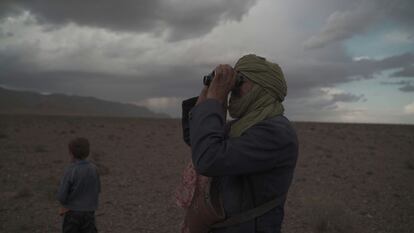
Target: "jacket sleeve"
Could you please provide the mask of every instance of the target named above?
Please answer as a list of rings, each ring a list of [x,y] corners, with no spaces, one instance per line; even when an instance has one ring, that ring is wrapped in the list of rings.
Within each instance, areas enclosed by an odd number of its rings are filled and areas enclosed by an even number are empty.
[[[254,173],[271,169],[290,159],[293,151],[297,145],[294,132],[283,124],[272,124],[264,121],[260,122],[246,130],[240,137],[228,138],[225,132],[225,115],[223,107],[217,100],[211,99],[207,100],[193,108],[190,121],[190,134],[193,163],[198,173],[207,176],[223,176]]]
[[[67,204],[67,200],[71,186],[72,181],[71,183],[72,169],[74,168],[68,167],[65,171],[60,183],[57,193],[57,200],[63,205]]]

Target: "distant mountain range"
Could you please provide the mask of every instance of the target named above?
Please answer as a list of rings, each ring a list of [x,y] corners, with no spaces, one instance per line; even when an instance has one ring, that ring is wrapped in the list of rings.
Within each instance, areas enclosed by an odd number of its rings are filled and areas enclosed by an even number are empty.
[[[21,114],[44,115],[62,115],[85,116],[100,116],[123,117],[134,117],[157,118],[170,118],[167,114],[154,113],[147,108],[142,106],[138,106],[131,104],[120,103],[103,100],[92,97],[73,96],[61,94],[40,94],[35,92],[25,91],[19,91],[7,89],[0,87],[0,114]]]

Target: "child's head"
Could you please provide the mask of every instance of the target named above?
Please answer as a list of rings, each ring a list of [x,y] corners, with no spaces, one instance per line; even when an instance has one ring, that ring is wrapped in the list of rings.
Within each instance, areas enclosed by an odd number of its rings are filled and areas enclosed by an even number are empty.
[[[70,154],[72,155],[74,159],[85,159],[89,154],[89,143],[88,139],[80,137],[73,139],[69,142],[68,146]]]

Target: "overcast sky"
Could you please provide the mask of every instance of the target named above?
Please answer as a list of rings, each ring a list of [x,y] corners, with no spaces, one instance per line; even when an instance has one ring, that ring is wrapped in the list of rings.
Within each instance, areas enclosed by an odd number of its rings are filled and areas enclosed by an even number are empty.
[[[96,97],[108,100],[144,105],[157,112],[165,112],[176,117],[180,115],[180,106],[183,99],[198,95],[202,87],[202,76],[210,72],[217,64],[224,63],[234,65],[238,58],[249,53],[255,53],[279,64],[283,69],[288,85],[288,95],[285,101],[286,114],[291,120],[306,121],[404,123],[414,124],[414,13],[414,1],[410,0],[245,0],[169,0],[67,1],[59,0],[17,1],[1,0],[0,5],[0,85],[15,89],[32,90],[44,93],[62,93]]]

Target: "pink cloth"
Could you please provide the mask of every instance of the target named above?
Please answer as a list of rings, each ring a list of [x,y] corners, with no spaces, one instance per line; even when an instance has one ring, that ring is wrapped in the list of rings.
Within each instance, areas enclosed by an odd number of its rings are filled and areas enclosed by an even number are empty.
[[[187,208],[191,205],[191,201],[194,195],[197,180],[197,176],[196,172],[192,163],[190,162],[183,171],[181,183],[180,184],[177,188],[175,194],[175,200],[177,205],[183,208]]]
[[[193,199],[196,188],[200,190],[204,189],[207,185],[210,178],[200,175],[195,171],[194,166],[191,161],[184,170],[182,177],[181,184],[177,187],[175,195],[175,200],[177,205],[185,209],[190,207]],[[190,233],[186,222],[184,220],[181,227],[181,233]]]

